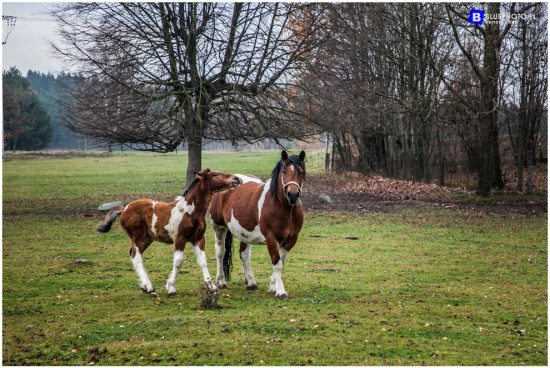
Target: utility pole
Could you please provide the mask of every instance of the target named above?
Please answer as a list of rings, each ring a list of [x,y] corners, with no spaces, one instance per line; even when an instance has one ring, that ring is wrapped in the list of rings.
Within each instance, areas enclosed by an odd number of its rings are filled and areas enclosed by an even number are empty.
[[[2,44],[6,44],[7,40],[8,37],[13,30],[15,26],[17,18],[18,17],[12,16],[4,16],[3,14],[2,18],[3,22],[6,22],[7,29],[5,33],[5,37],[3,41],[2,40]]]

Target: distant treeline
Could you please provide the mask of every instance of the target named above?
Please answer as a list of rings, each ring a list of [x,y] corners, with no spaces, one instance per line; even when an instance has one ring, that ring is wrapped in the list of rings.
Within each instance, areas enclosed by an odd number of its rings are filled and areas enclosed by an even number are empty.
[[[28,70],[26,78],[38,95],[38,98],[50,117],[50,121],[53,127],[53,134],[51,140],[45,149],[61,149],[82,150],[91,148],[90,140],[76,135],[63,125],[59,110],[56,103],[63,87],[73,85],[74,76],[70,74],[62,73],[57,76],[51,73],[46,74],[36,71]]]
[[[77,135],[69,130],[62,122],[58,102],[62,89],[74,85],[74,75],[62,73],[57,76],[51,73],[46,74],[35,71],[29,70],[25,78],[15,66],[8,70],[3,72],[3,116],[4,138],[4,149],[11,150],[25,150],[60,149],[83,150],[95,147],[92,141]]]
[[[66,115],[62,118],[58,103],[61,93],[74,85],[74,80],[76,76],[69,73],[63,73],[55,75],[50,72],[46,74],[36,71],[29,70],[25,78],[18,69],[14,67],[4,73],[4,117],[5,149],[12,150],[97,150],[132,151],[131,148],[118,144],[109,146],[92,138],[78,135],[66,127],[63,121],[67,119]],[[218,150],[279,149],[281,143],[286,148],[291,148],[293,143],[283,139],[279,143],[269,140],[255,144],[249,144],[244,141],[238,141],[234,143],[227,141],[217,141],[205,143],[204,150]],[[40,111],[41,119],[36,119],[37,114],[28,113],[31,105]],[[23,100],[32,100],[32,103],[21,101],[17,104],[15,94],[21,99],[23,95],[28,96]],[[182,144],[176,149],[183,151],[187,150],[186,144]],[[11,116],[9,112],[10,106],[12,110]],[[13,100],[13,106],[9,103]]]

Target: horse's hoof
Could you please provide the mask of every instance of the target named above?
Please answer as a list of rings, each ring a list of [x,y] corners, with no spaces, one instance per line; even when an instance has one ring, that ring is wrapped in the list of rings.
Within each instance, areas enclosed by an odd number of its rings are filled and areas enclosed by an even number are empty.
[[[227,289],[227,287],[228,289],[227,284],[219,284],[217,285],[218,289],[222,290],[220,289]]]
[[[176,296],[176,292],[170,292],[172,293],[168,293],[168,297],[171,298],[175,297]]]
[[[253,284],[253,285],[246,286],[246,289],[250,291],[255,291],[259,290],[258,286],[257,284]]]
[[[286,299],[288,298],[288,294],[285,292],[286,293],[276,294],[275,293],[275,297],[279,299]]]
[[[156,291],[154,290],[151,291],[147,293],[154,297],[157,297],[158,295]]]
[[[218,287],[214,283],[207,281],[208,282],[204,282],[204,284],[209,290],[213,292],[217,292],[218,291]]]

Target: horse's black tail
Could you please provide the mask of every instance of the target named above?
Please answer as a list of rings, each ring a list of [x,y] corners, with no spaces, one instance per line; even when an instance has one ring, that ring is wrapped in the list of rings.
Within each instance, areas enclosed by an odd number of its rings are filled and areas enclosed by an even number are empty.
[[[98,225],[99,226],[95,229],[99,232],[105,233],[109,231],[111,228],[113,223],[116,219],[121,213],[124,209],[124,207],[123,206],[119,206],[109,211],[106,216],[104,221]]]
[[[225,244],[225,252],[223,260],[223,269],[225,276],[226,280],[229,281],[230,279],[230,274],[232,267],[233,269],[232,260],[233,237],[233,236],[229,229],[226,233],[224,242]]]

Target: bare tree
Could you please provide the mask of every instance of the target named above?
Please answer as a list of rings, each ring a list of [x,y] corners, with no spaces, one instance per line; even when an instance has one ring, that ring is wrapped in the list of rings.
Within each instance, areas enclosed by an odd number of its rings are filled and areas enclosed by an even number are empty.
[[[547,108],[547,20],[544,3],[522,3],[519,10],[522,16],[517,18],[510,31],[510,35],[503,45],[508,54],[504,64],[508,66],[505,71],[507,83],[502,85],[502,107],[511,141],[511,145],[516,159],[517,184],[516,189],[523,192],[523,171],[527,151],[535,152],[539,142],[539,134],[543,113]]]
[[[504,183],[501,169],[502,113],[511,103],[502,99],[506,92],[517,88],[511,99],[519,101],[519,89],[522,84],[525,98],[521,110],[530,122],[526,127],[525,141],[535,141],[540,126],[536,117],[546,108],[546,72],[539,71],[546,66],[546,46],[540,46],[542,40],[546,40],[546,33],[534,34],[534,27],[546,28],[545,4],[537,4],[539,22],[531,22],[522,48],[513,42],[518,49],[527,50],[531,59],[523,69],[519,51],[508,57],[506,46],[519,30],[503,19],[521,18],[535,6],[531,4],[455,4],[409,3],[374,4],[358,3],[336,3],[319,10],[328,23],[317,34],[321,45],[308,55],[308,68],[299,75],[303,91],[296,100],[301,111],[323,131],[329,133],[333,144],[333,159],[337,169],[356,170],[365,173],[380,172],[393,177],[430,182],[437,172],[442,186],[445,174],[464,170],[478,175],[476,186],[479,193],[486,194],[493,188],[502,188]],[[471,24],[468,19],[469,11],[483,6],[487,15],[483,25]],[[520,83],[522,69],[525,80],[536,77],[533,82]]]
[[[486,10],[488,17],[483,26],[469,23],[467,15],[471,5],[463,5],[459,10],[452,4],[446,4],[448,20],[453,32],[454,39],[461,52],[468,62],[473,75],[479,80],[480,102],[478,106],[469,106],[470,110],[475,113],[478,120],[479,150],[477,164],[478,179],[477,188],[478,193],[485,195],[493,188],[500,188],[504,187],[500,163],[498,117],[498,86],[500,70],[500,54],[502,43],[510,29],[511,23],[504,25],[502,31],[500,26],[501,8],[501,3],[487,3]],[[515,5],[511,5],[510,13],[515,13]],[[472,42],[476,47],[468,47],[467,42]],[[482,59],[474,52],[484,55]]]
[[[250,142],[270,138],[300,138],[308,133],[291,110],[288,92],[292,90],[293,75],[307,53],[314,48],[316,40],[312,36],[320,24],[318,14],[314,12],[297,28],[292,15],[309,5],[286,3],[162,3],[85,3],[63,4],[53,14],[59,23],[63,43],[55,46],[58,53],[81,70],[80,83],[67,99],[72,105],[72,130],[113,143],[125,144],[137,149],[170,152],[183,142],[187,142],[189,154],[186,181],[192,180],[193,172],[201,169],[201,154],[203,139],[244,139]]]
[[[328,40],[314,53],[309,70],[301,76],[305,89],[309,94],[309,101],[304,106],[310,117],[331,134],[343,168],[360,170],[365,173],[371,171],[383,171],[392,176],[428,182],[431,176],[429,161],[432,150],[437,117],[438,95],[441,83],[439,75],[432,70],[431,63],[446,64],[448,37],[442,36],[443,28],[439,20],[445,9],[440,5],[411,3],[386,4],[344,3],[332,5],[327,13],[329,27],[318,36]]]

